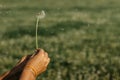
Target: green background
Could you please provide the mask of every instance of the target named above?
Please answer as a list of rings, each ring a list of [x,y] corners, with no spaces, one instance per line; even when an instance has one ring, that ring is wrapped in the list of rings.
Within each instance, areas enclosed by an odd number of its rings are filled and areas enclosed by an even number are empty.
[[[35,49],[35,32],[36,14],[43,10],[46,12],[46,18],[40,21],[38,36],[39,42],[39,47],[44,49],[48,52],[51,59],[51,62],[48,67],[47,71],[38,77],[39,80],[120,80],[120,0],[0,0],[0,73],[10,70],[17,62],[21,57],[28,54],[32,54]]]

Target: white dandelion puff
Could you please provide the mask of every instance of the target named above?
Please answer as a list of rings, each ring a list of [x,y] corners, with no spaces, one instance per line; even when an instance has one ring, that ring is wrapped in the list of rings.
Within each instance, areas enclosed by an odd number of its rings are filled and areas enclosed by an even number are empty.
[[[43,10],[39,13],[38,13],[37,17],[38,19],[42,19],[45,18],[46,15],[44,10]]]

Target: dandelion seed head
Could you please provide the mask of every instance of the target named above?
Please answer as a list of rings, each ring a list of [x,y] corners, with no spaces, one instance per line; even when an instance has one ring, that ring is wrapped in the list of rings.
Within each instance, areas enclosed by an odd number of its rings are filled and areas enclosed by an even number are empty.
[[[45,18],[45,14],[46,15],[44,10],[43,10],[37,14],[37,18],[40,19],[41,19]]]

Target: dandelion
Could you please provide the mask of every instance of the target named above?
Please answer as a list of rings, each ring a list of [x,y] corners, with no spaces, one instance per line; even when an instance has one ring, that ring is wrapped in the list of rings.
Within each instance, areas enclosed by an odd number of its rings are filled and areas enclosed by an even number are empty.
[[[45,12],[42,10],[41,12],[37,14],[37,18],[36,27],[36,49],[38,49],[38,36],[37,38],[38,35],[38,31],[39,21],[44,18],[45,18]]]

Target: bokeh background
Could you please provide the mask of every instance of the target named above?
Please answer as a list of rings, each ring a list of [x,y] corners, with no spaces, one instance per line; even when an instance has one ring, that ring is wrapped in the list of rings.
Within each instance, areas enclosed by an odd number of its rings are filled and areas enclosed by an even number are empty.
[[[21,57],[25,55],[32,54],[35,49],[35,30],[36,18],[36,14],[42,10],[46,11],[46,18],[40,21],[38,36],[39,42],[39,47],[43,48],[48,52],[51,59],[51,62],[46,72],[38,77],[38,80],[120,80],[120,0],[0,0],[0,74],[11,69],[17,62]]]

